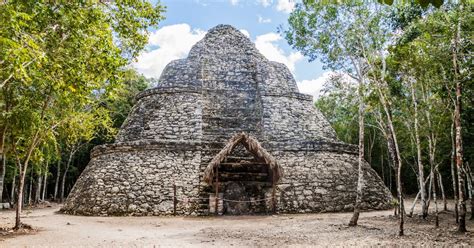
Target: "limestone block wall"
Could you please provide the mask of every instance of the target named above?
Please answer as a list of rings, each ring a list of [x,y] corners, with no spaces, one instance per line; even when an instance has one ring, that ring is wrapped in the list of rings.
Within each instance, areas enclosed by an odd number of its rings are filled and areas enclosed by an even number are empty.
[[[132,144],[113,147],[102,147],[100,154],[93,158],[76,183],[70,194],[66,203],[62,209],[65,213],[85,215],[132,215],[136,216],[145,215],[165,215],[173,213],[173,184],[177,183],[177,198],[184,200],[177,203],[177,214],[197,214],[197,203],[185,200],[198,197],[199,189],[199,166],[201,161],[200,152],[191,146],[184,144],[176,146],[188,149],[163,149],[163,144],[150,144],[143,145]]]
[[[209,195],[210,186],[200,181],[203,169],[235,133],[245,132],[257,138],[265,149],[283,166],[284,175],[278,187],[278,205],[281,213],[351,210],[354,201],[357,178],[357,147],[338,141],[335,133],[326,119],[314,106],[311,96],[299,93],[294,79],[290,71],[285,65],[267,60],[247,37],[231,26],[220,25],[208,31],[204,38],[193,46],[187,58],[171,61],[163,71],[157,87],[143,91],[136,96],[137,101],[123,125],[114,143],[94,148],[90,162],[76,183],[63,208],[66,213],[88,215],[165,215],[173,212],[173,185],[177,180],[178,214],[188,215],[200,213]],[[365,187],[364,208],[382,209],[390,206],[390,193],[375,172],[367,164],[364,168],[367,188]],[[192,199],[198,197],[205,198],[199,202]]]
[[[263,127],[265,139],[270,140],[311,140],[323,137],[336,140],[336,134],[320,112],[312,106],[312,98],[306,95],[297,93],[286,95],[266,95],[262,96],[262,103],[264,112]]]
[[[288,68],[283,64],[276,62],[263,61],[258,63],[256,67],[256,79],[259,84],[259,91],[263,94],[286,94],[292,92],[298,92],[296,82]]]
[[[178,140],[196,140],[201,139],[202,135],[201,127],[202,121],[201,95],[195,89],[189,88],[162,88],[147,90],[139,95],[137,104],[134,106],[122,127],[117,137],[117,141],[121,142],[139,140],[161,140],[165,139]]]
[[[284,169],[285,175],[282,181],[278,186],[279,208],[280,212],[296,213],[317,212],[350,211],[353,209],[356,195],[358,163],[357,154],[339,153],[320,151],[286,151],[284,152],[273,152]],[[365,163],[363,168],[366,187],[362,188],[364,192],[361,207],[364,209],[385,209],[390,207],[392,197],[390,193],[374,170],[370,167],[368,163]]]
[[[199,87],[200,85],[201,71],[200,64],[194,61],[186,59],[179,59],[172,61],[166,66],[161,75],[159,79],[160,85],[162,87],[177,87],[175,86],[184,87]]]

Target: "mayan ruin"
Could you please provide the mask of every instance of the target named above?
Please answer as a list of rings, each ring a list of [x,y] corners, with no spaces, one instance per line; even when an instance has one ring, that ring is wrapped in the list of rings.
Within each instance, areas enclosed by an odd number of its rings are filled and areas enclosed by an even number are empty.
[[[66,213],[80,215],[206,215],[215,212],[215,194],[218,194],[218,212],[222,214],[297,213],[349,211],[353,209],[357,179],[357,146],[344,143],[337,139],[334,131],[321,113],[313,107],[312,96],[299,93],[295,80],[285,65],[267,60],[247,37],[232,26],[218,25],[210,30],[203,39],[193,46],[187,58],[170,62],[163,72],[156,87],[144,91],[136,96],[137,102],[121,129],[115,143],[94,147],[89,164],[77,181],[62,210]],[[366,163],[364,168],[365,188],[362,209],[386,209],[391,207],[392,196],[374,170]]]
[[[474,1],[413,0],[409,1],[217,0],[47,1],[3,0],[0,7],[0,247],[305,247],[474,247],[474,83],[472,70]]]

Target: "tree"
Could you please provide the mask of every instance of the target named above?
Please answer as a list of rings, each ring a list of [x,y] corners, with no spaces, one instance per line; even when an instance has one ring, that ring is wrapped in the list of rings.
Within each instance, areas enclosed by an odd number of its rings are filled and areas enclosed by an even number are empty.
[[[285,32],[288,42],[295,48],[301,51],[312,60],[316,59],[320,55],[322,60],[326,63],[327,67],[333,70],[339,70],[348,75],[359,83],[359,104],[358,111],[359,139],[358,178],[357,183],[356,198],[354,206],[354,214],[349,224],[352,226],[357,225],[360,209],[360,205],[362,196],[363,178],[362,166],[365,161],[364,154],[364,117],[365,113],[364,106],[364,82],[366,79],[366,74],[364,61],[360,54],[358,42],[361,38],[357,28],[361,23],[362,18],[367,17],[370,13],[359,3],[347,6],[343,5],[339,6],[313,3],[304,5],[298,5],[297,9],[292,13],[289,19],[290,29]],[[318,34],[312,32],[311,28],[317,28],[322,32]],[[313,42],[304,39],[312,37]],[[354,22],[349,22],[346,20],[354,20]]]
[[[393,5],[394,3],[399,4],[405,4],[414,2],[414,3],[418,4],[424,8],[430,7],[429,6],[430,4],[437,8],[439,8],[443,5],[444,1],[445,0],[417,0],[413,1],[399,0],[398,1],[394,0],[377,0],[378,2],[382,4]]]
[[[458,177],[459,203],[458,202],[459,209],[459,219],[458,232],[466,232],[466,225],[465,221],[466,217],[465,188],[464,179],[465,179],[465,175],[463,167],[463,157],[462,134],[461,115],[462,87],[462,83],[459,75],[462,69],[461,67],[462,65],[458,62],[459,50],[459,44],[461,41],[461,21],[462,19],[461,14],[463,11],[463,5],[462,2],[459,6],[459,10],[456,24],[455,29],[455,33],[453,37],[453,46],[452,59],[454,75],[453,80],[455,85],[456,99],[455,103],[454,120],[455,127],[456,133],[455,137],[456,151],[456,164],[458,173]]]
[[[0,41],[7,46],[1,52],[0,63],[6,63],[6,69],[0,72],[0,86],[3,93],[12,97],[2,99],[9,110],[1,116],[2,130],[6,129],[5,138],[12,151],[19,173],[15,228],[21,228],[20,216],[23,200],[23,191],[26,173],[31,160],[44,140],[48,137],[54,136],[55,132],[72,118],[67,111],[72,106],[86,107],[99,91],[113,95],[113,89],[119,86],[117,80],[125,67],[147,43],[147,28],[158,23],[162,18],[163,7],[159,4],[154,5],[146,1],[137,0],[131,1],[116,1],[105,4],[99,1],[52,3],[39,3],[35,1],[18,1],[10,0],[0,5],[0,23]]]
[[[391,114],[389,96],[386,91],[385,70],[385,61],[383,56],[389,36],[388,30],[382,24],[382,19],[386,12],[384,8],[374,5],[368,5],[361,1],[354,1],[339,3],[324,3],[316,1],[304,1],[303,4],[299,4],[289,17],[289,29],[284,31],[287,40],[290,45],[309,57],[310,61],[319,57],[326,67],[335,70],[340,70],[358,81],[361,87],[366,78],[373,82],[374,90],[378,94],[386,116],[391,138],[393,142],[394,152],[398,168],[397,183],[400,213],[400,235],[403,235],[403,218],[404,214],[401,184],[401,168],[402,163],[395,130]],[[363,149],[359,149],[359,157],[363,158]],[[355,206],[354,221],[357,217],[357,206]],[[359,140],[359,144],[364,143]]]
[[[66,167],[65,167],[62,175],[60,191],[60,202],[64,202],[66,179],[72,163],[74,156],[77,152],[91,141],[96,133],[95,131],[99,128],[104,129],[110,129],[111,119],[107,117],[107,113],[104,108],[93,106],[88,106],[84,109],[72,109],[69,111],[70,117],[58,130],[60,142],[64,148],[63,153],[67,155]]]

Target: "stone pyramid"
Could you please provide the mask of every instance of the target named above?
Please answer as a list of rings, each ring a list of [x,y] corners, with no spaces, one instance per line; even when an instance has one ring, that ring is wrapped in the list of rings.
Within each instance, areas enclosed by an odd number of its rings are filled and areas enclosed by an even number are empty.
[[[91,160],[71,191],[62,210],[66,213],[85,215],[164,215],[168,214],[199,215],[208,214],[216,192],[221,202],[221,213],[236,214],[267,213],[272,210],[281,213],[296,213],[338,211],[349,211],[353,208],[357,178],[357,146],[340,142],[326,119],[314,106],[311,96],[299,93],[295,80],[285,65],[267,60],[247,37],[232,26],[218,25],[210,30],[203,39],[193,46],[187,58],[170,62],[163,71],[157,87],[146,90],[136,96],[136,103],[122,127],[114,143],[95,147],[91,155]],[[228,140],[238,133],[245,133],[257,140],[263,149],[275,159],[284,172],[280,180],[275,184],[270,183],[271,172],[265,161],[253,155],[240,145],[225,157],[215,169],[219,170],[212,184],[203,181],[203,172],[210,162],[225,146]],[[363,209],[389,209],[392,199],[391,194],[375,171],[366,163],[364,167],[364,184]],[[275,208],[268,207],[270,197]]]

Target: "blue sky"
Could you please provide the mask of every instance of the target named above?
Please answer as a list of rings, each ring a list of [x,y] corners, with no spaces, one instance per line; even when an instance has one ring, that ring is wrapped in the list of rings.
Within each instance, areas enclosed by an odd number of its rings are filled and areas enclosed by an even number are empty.
[[[147,77],[158,77],[166,64],[175,59],[186,57],[192,45],[202,38],[207,30],[219,24],[228,24],[232,25],[249,36],[261,53],[269,59],[286,64],[294,75],[301,92],[317,96],[320,88],[330,73],[323,71],[321,63],[317,60],[311,63],[296,50],[292,50],[277,30],[280,25],[287,26],[287,18],[294,6],[294,0],[161,0],[161,3],[167,7],[165,18],[157,28],[151,29],[149,44],[146,51],[141,54],[134,66]]]

